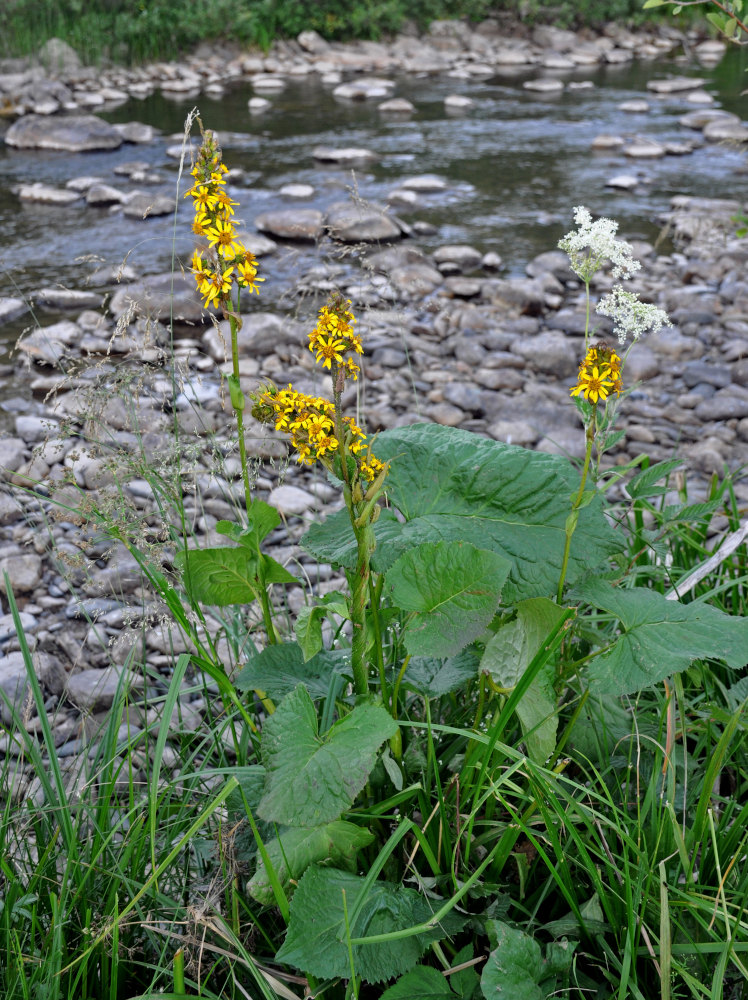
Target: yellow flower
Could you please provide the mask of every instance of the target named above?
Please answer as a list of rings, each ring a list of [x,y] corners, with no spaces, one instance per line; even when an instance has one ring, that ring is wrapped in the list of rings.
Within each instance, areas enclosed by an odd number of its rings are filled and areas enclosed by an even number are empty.
[[[610,376],[610,371],[607,367],[599,369],[596,365],[579,373],[578,383],[570,391],[572,396],[583,395],[585,399],[595,404],[601,399],[605,401],[609,393],[614,387],[614,383]]]
[[[218,253],[223,257],[236,257],[237,249],[241,246],[235,241],[236,234],[232,222],[219,219],[215,224],[208,229],[207,234],[210,245],[216,247]]]
[[[232,283],[231,275],[234,269],[230,267],[223,272],[215,272],[211,277],[210,281],[205,283],[200,289],[205,298],[205,305],[209,306],[214,300],[216,304],[228,298]]]
[[[318,337],[315,344],[316,358],[318,362],[323,359],[323,367],[331,367],[332,361],[339,362],[343,360],[341,352],[345,349],[345,345],[343,341],[335,340],[331,334],[326,341],[323,336]]]
[[[192,226],[192,231],[197,235],[207,237],[209,229],[212,223],[209,215],[205,213],[198,211],[195,216]]]
[[[189,195],[193,196],[193,202],[196,212],[214,211],[216,206],[216,197],[212,190],[211,186],[203,184],[197,184],[186,193],[185,197]]]

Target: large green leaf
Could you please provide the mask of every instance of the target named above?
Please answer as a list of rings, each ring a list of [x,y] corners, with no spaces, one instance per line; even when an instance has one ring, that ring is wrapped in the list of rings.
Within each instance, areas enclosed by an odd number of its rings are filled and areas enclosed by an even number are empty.
[[[376,547],[372,564],[376,571],[386,571],[402,553],[426,542],[461,540],[506,556],[512,565],[502,596],[507,605],[524,598],[552,595],[557,590],[565,540],[565,524],[571,508],[572,494],[579,489],[579,472],[563,457],[540,453],[482,438],[467,431],[425,423],[380,433],[377,439],[377,456],[391,463],[386,485],[389,502],[405,516],[402,524],[391,511],[385,511],[375,525]],[[595,497],[581,512],[572,544],[567,576],[569,583],[622,548],[624,541],[603,515],[601,497]],[[351,528],[342,515],[336,515],[308,532],[302,543],[317,557],[351,568],[356,562]]]
[[[250,659],[235,679],[235,687],[239,690],[261,690],[275,700],[283,698],[301,684],[305,686],[313,699],[322,699],[328,694],[330,674],[349,672],[349,657],[341,651],[321,651],[305,662],[303,650],[296,642],[269,645]]]
[[[630,589],[615,588],[605,581],[589,579],[574,589],[576,597],[615,616],[620,621],[621,633],[601,654],[592,659],[586,673],[588,682],[596,693],[620,695],[639,691],[685,669],[696,659],[705,658],[721,660],[734,668],[742,668],[748,661],[748,618],[728,615],[700,601],[686,604],[668,600],[659,593],[639,587]]]
[[[491,920],[486,923],[490,941],[493,947],[481,974],[481,989],[486,1000],[545,1000],[547,994],[538,987],[545,972],[540,946],[534,939],[522,931],[500,921]]]
[[[481,662],[481,670],[488,672],[498,685],[508,690],[514,688],[548,637],[558,625],[566,611],[548,598],[534,598],[518,603],[516,618],[502,627],[487,643]],[[529,757],[540,763],[545,762],[555,749],[557,729],[556,700],[553,686],[554,672],[552,664],[548,664],[532,682],[515,709],[525,735]]]
[[[312,827],[335,821],[350,806],[365,784],[374,765],[378,748],[397,731],[397,724],[381,705],[363,703],[357,706],[323,735],[319,735],[317,715],[311,697],[304,686],[299,686],[283,700],[263,726],[261,749],[267,776],[265,792],[258,809],[259,815],[267,820],[294,827]]]
[[[308,869],[300,881],[291,903],[289,925],[285,941],[276,956],[277,960],[320,978],[350,978],[351,969],[346,938],[343,893],[349,920],[366,885],[364,878],[334,869],[314,867]],[[365,901],[350,929],[350,938],[370,936],[412,927],[431,919],[432,909],[425,897],[411,889],[377,881],[368,889]],[[428,945],[444,937],[450,928],[442,924],[427,932],[380,944],[353,945],[353,957],[356,971],[366,982],[379,982],[404,973],[413,968]]]
[[[479,670],[479,661],[473,650],[465,649],[453,657],[442,659],[427,657],[412,657],[408,664],[403,680],[403,686],[431,698],[435,698],[464,688],[467,682],[475,678]]]
[[[403,976],[382,994],[380,1000],[442,1000],[446,997],[455,1000],[455,995],[452,991],[444,975],[433,967],[417,965]]]
[[[501,590],[511,564],[499,554],[461,541],[445,541],[423,544],[403,554],[386,573],[386,582],[391,591],[393,603],[402,610],[413,613],[404,630],[405,646],[412,655],[447,657],[457,653],[481,634],[494,615],[500,602]]]
[[[265,554],[252,552],[247,546],[235,547],[225,546],[202,549],[189,549],[177,554],[177,561],[182,569],[185,586],[193,601],[202,604],[224,606],[234,604],[248,604],[257,598],[261,588],[260,575],[262,570],[264,583],[294,583],[298,582],[285,568]]]
[[[311,864],[320,863],[354,871],[358,851],[370,844],[375,837],[370,831],[349,822],[339,820],[332,823],[313,828],[291,828],[283,830],[278,836],[265,844],[269,860],[284,890],[290,895],[293,880],[298,880]],[[262,904],[273,905],[274,893],[264,862],[259,858],[258,867],[248,886],[249,894]]]

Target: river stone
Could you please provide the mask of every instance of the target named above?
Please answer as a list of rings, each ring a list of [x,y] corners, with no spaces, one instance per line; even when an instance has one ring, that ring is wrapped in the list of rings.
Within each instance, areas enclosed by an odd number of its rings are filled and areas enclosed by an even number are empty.
[[[694,360],[686,363],[683,368],[683,379],[687,387],[692,388],[700,383],[707,383],[719,388],[725,388],[733,381],[733,373],[729,366],[716,364],[712,361]],[[740,379],[736,377],[736,382],[740,383]]]
[[[204,308],[192,276],[176,271],[173,275],[169,272],[147,277],[141,281],[116,289],[109,304],[110,310],[116,319],[132,309],[134,315],[145,315],[157,320],[169,321],[172,315],[177,322],[198,323],[204,320],[205,316],[210,310]]]
[[[17,471],[25,461],[26,453],[26,444],[22,439],[9,437],[0,437],[0,475]]]
[[[79,200],[81,195],[74,191],[58,188],[38,182],[27,185],[20,185],[13,190],[17,197],[22,201],[51,205],[67,205]]]
[[[322,55],[328,53],[330,49],[330,43],[325,40],[318,32],[312,29],[302,31],[297,37],[296,40],[301,48],[313,55]]]
[[[77,152],[118,149],[122,144],[123,138],[116,128],[98,117],[91,115],[62,115],[51,118],[34,115],[26,115],[11,125],[5,136],[6,144],[16,148],[31,149],[47,149],[68,152]]]
[[[28,690],[28,675],[23,653],[19,651],[14,651],[5,656],[0,658],[0,689],[13,707],[17,710],[21,709]],[[0,719],[7,725],[11,723],[12,715],[4,700],[0,700]]]
[[[422,194],[440,193],[449,189],[449,183],[444,178],[433,174],[426,174],[400,179],[399,186],[416,192]]]
[[[94,183],[87,189],[85,198],[87,203],[93,207],[105,207],[114,204],[120,204],[127,196],[120,190],[109,185],[100,183]]]
[[[554,52],[550,52],[541,59],[540,64],[544,69],[559,70],[573,70],[576,66],[574,59]]]
[[[457,265],[461,271],[472,271],[480,265],[482,258],[482,254],[476,249],[467,245],[446,245],[438,248],[433,252],[432,256],[437,265],[445,263],[449,263]]]
[[[260,311],[242,315],[242,324],[237,333],[237,345],[239,353],[250,357],[264,356],[272,353],[282,344],[302,345],[305,341],[305,335],[313,325],[311,321],[307,324],[299,323],[285,316],[274,313]],[[203,345],[212,358],[220,363],[224,362],[231,343],[229,321],[223,320],[218,325],[218,330],[211,325],[204,334],[202,340]]]
[[[410,263],[392,269],[389,273],[389,281],[393,288],[409,297],[420,298],[433,292],[443,281],[442,275],[438,270],[425,263]]]
[[[496,440],[525,447],[530,447],[536,443],[542,435],[538,430],[525,421],[517,421],[499,420],[488,426],[488,434]]]
[[[617,105],[618,110],[629,113],[647,113],[650,109],[650,105],[645,99],[633,99],[622,102]]]
[[[165,195],[156,195],[140,191],[134,191],[122,202],[124,215],[131,218],[146,218],[173,214],[177,204],[173,197]]]
[[[347,147],[338,149],[326,146],[318,146],[313,149],[312,154],[313,158],[319,162],[328,163],[344,166],[363,165],[377,161],[380,155],[366,148],[354,147]]]
[[[6,323],[11,322],[29,311],[29,306],[27,302],[20,298],[6,297],[0,297],[0,326]]]
[[[258,74],[252,78],[252,85],[255,90],[263,92],[279,92],[286,88],[286,80],[281,76],[270,74]]]
[[[601,134],[594,138],[591,144],[592,150],[608,150],[621,148],[625,143],[623,137],[616,135]]]
[[[312,185],[301,183],[292,183],[281,186],[278,193],[282,196],[294,199],[306,199],[312,197],[315,193],[315,189]]]
[[[662,365],[652,350],[644,344],[637,344],[626,361],[625,370],[626,381],[630,383],[648,380],[661,373]]]
[[[334,88],[332,96],[350,100],[364,100],[388,97],[395,86],[395,82],[387,79],[369,77],[362,77],[356,80],[344,83]]]
[[[115,124],[114,127],[126,142],[134,144],[147,144],[151,142],[160,134],[160,130],[149,124],[142,123],[137,121]]]
[[[546,374],[553,374],[560,378],[566,378],[576,373],[579,361],[578,353],[574,342],[561,333],[549,331],[541,333],[534,337],[518,337],[511,345],[511,352],[525,358],[530,369]]]
[[[405,98],[392,98],[378,105],[378,112],[385,114],[413,114],[416,110],[415,105]]]
[[[279,238],[303,242],[315,242],[323,233],[323,216],[321,212],[315,209],[287,209],[263,213],[255,218],[254,222],[257,229],[263,232],[267,232]]]
[[[427,408],[426,416],[434,422],[444,426],[456,427],[461,425],[466,419],[466,414],[464,410],[445,402],[435,404]]]
[[[50,308],[61,309],[101,309],[104,299],[102,295],[96,292],[70,289],[45,287],[33,293],[35,301]]]
[[[295,486],[285,484],[271,490],[267,501],[284,515],[301,515],[318,507],[319,503],[315,497],[307,491]]]
[[[715,98],[707,92],[702,90],[696,90],[688,93],[685,100],[690,104],[707,106],[715,104]]]
[[[536,78],[538,79],[528,80],[523,82],[522,86],[524,90],[545,94],[557,94],[562,92],[564,88],[564,83],[560,80],[552,78]]]
[[[608,179],[605,183],[605,187],[629,191],[633,190],[639,186],[640,182],[639,178],[633,175],[625,174],[620,174]]]
[[[78,341],[81,336],[81,328],[71,321],[62,321],[47,327],[35,329],[18,343],[18,348],[32,359],[53,365],[57,364],[68,348]]]
[[[0,558],[0,589],[3,593],[7,593],[5,581],[5,573],[7,575],[11,590],[15,593],[32,591],[40,583],[42,576],[42,565],[41,558],[34,553],[21,553],[14,555],[8,555]]]
[[[329,207],[325,220],[325,227],[332,238],[344,243],[373,242],[400,239],[402,235],[400,228],[382,209],[371,203],[362,203],[338,202]]]
[[[585,434],[583,429],[563,426],[556,426],[534,446],[536,451],[544,453],[566,455],[567,457],[581,459],[585,454]]]
[[[748,417],[748,396],[737,395],[734,390],[728,387],[717,391],[711,398],[705,400],[696,407],[695,412],[697,417],[704,421],[738,419]]]
[[[65,690],[70,701],[82,712],[91,713],[111,708],[117,691],[126,691],[135,686],[141,687],[143,680],[130,671],[124,671],[118,666],[111,666],[103,669],[85,669],[68,677]]]
[[[461,95],[454,94],[445,97],[444,104],[446,111],[465,111],[475,107],[475,101],[468,97]]]
[[[679,118],[679,124],[685,127],[696,130],[701,130],[709,124],[714,122],[733,123],[740,123],[740,118],[735,114],[718,109],[705,109],[690,112]]]
[[[269,110],[272,106],[272,102],[266,98],[255,96],[248,100],[248,109],[251,114],[262,114]]]
[[[744,143],[748,142],[748,126],[742,123],[738,123],[726,122],[717,120],[707,124],[703,129],[703,133],[705,140],[713,142]]]
[[[486,409],[486,396],[481,390],[469,384],[454,381],[446,384],[443,390],[443,396],[445,401],[459,408],[464,411],[478,415],[482,415]]]
[[[648,90],[661,95],[667,95],[691,90],[702,89],[707,82],[704,78],[676,76],[665,79],[657,79],[648,81],[646,85]]]
[[[648,140],[642,139],[632,143],[624,149],[624,155],[630,158],[645,159],[661,158],[665,155],[666,151],[663,145],[653,140]]]

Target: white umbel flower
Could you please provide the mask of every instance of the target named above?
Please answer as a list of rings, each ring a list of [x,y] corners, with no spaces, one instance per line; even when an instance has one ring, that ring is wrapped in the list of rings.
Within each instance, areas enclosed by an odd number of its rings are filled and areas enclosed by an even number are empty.
[[[558,246],[568,254],[572,270],[587,283],[607,260],[612,264],[613,277],[626,279],[641,268],[640,262],[633,258],[633,248],[627,242],[615,238],[618,228],[616,221],[601,217],[594,221],[588,209],[583,206],[579,206],[574,209],[574,219],[579,228],[566,234],[559,242]]]
[[[636,294],[625,290],[621,285],[616,285],[609,293],[600,300],[596,307],[596,312],[613,320],[615,333],[622,346],[630,336],[635,343],[645,332],[657,333],[663,326],[672,326],[666,312],[654,305],[642,302]]]

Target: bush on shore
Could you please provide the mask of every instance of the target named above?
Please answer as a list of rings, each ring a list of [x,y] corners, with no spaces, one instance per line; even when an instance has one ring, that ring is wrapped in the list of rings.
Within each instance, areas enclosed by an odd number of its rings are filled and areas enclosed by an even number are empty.
[[[5,29],[0,40],[0,56],[23,56],[36,51],[48,38],[58,37],[71,44],[86,62],[99,63],[104,59],[128,63],[173,56],[204,41],[227,40],[267,47],[277,38],[294,38],[303,30],[314,29],[327,39],[376,39],[401,29],[407,22],[414,22],[422,29],[435,19],[461,17],[477,22],[491,16],[514,16],[528,24],[550,23],[563,27],[596,26],[612,20],[643,20],[640,0],[521,0],[354,0],[241,0],[123,0],[5,0]]]

